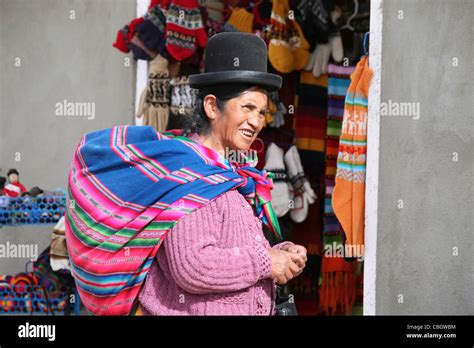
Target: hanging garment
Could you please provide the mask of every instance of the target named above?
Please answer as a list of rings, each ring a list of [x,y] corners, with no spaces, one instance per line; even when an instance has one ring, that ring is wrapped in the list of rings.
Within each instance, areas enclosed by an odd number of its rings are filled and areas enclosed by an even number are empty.
[[[350,83],[350,75],[354,70],[354,66],[346,67],[334,64],[330,64],[328,68],[328,98],[327,131],[325,157],[325,189],[323,228],[323,247],[325,251],[344,247],[343,242],[343,231],[334,213],[332,206],[332,198],[337,167],[337,158],[339,146],[339,137],[341,130],[344,108],[344,99]],[[327,315],[346,314],[351,311],[355,292],[355,277],[353,265],[343,261],[343,254],[337,257],[325,255],[323,259],[322,280],[320,291],[320,312]]]
[[[358,261],[348,262],[343,257],[328,257],[323,254],[321,271],[322,273],[322,281],[319,292],[320,297],[319,301],[320,313],[326,315],[345,315],[350,313],[355,300],[357,286],[356,285],[356,273]]]
[[[268,146],[265,158],[265,164],[264,169],[274,174],[274,188],[272,194],[272,204],[275,210],[277,217],[281,217],[287,214],[291,207],[291,203],[293,196],[291,193],[291,185],[286,170],[284,162],[284,151],[274,143],[272,143]]]
[[[208,38],[202,20],[201,14],[197,0],[172,0],[168,9],[166,17],[166,47],[169,53],[175,60],[180,61],[187,59],[194,55],[198,47],[206,47]]]
[[[304,171],[297,148],[293,145],[288,150],[285,155],[284,158],[288,176],[290,180],[294,195],[294,205],[290,213],[292,220],[297,223],[303,222],[307,217],[309,206],[315,202],[317,196],[311,187],[309,182],[305,175]]]
[[[169,60],[170,56],[166,49],[165,42],[166,44],[165,33],[166,17],[165,15],[159,6],[155,6],[155,7],[149,10],[144,16],[144,21],[136,26],[136,32],[139,38],[147,49],[157,53]]]
[[[368,65],[368,58],[363,56],[352,75],[352,80],[347,93],[337,163],[337,169],[332,203],[334,211],[343,228],[347,245],[364,245],[365,179],[367,132],[368,91],[372,76],[372,72]]]
[[[159,134],[152,127],[134,126],[119,126],[86,134],[76,148],[68,178],[68,197],[66,219],[66,239],[72,270],[82,302],[88,310],[97,315],[129,315],[137,303],[137,298],[159,248],[167,234],[181,218],[204,206],[226,192],[235,189],[254,207],[257,217],[281,238],[278,220],[270,202],[272,185],[271,176],[252,167],[252,162],[231,164],[216,152],[183,135],[182,129]]]
[[[150,62],[150,66],[147,87],[142,94],[139,107],[138,117],[144,117],[143,121],[143,125],[147,125],[151,126],[158,131],[165,131],[167,127],[169,116],[170,90],[170,84],[168,66],[168,61],[160,55],[158,55]]]
[[[244,8],[235,8],[226,23],[227,31],[231,31],[232,27],[236,31],[248,33],[253,33],[253,26],[254,14],[250,13]]]
[[[191,88],[189,84],[189,80],[188,76],[181,76],[170,79],[171,95],[171,100],[170,109],[173,115],[184,116],[184,117],[192,115],[194,111],[196,98],[199,90]]]
[[[271,32],[270,41],[268,47],[268,57],[269,61],[275,69],[281,73],[288,73],[294,70],[294,58],[292,52],[292,48],[288,39],[293,36],[293,26],[287,18],[287,14],[289,10],[288,0],[275,0],[273,3],[271,17]]]
[[[334,212],[332,206],[332,194],[337,167],[337,160],[339,145],[339,138],[341,131],[342,122],[344,110],[344,99],[350,83],[350,75],[354,70],[354,66],[345,67],[340,65],[330,64],[328,68],[329,72],[328,81],[328,104],[326,145],[325,162],[325,180],[327,185],[324,203],[324,227],[325,235],[340,235],[342,231],[339,224],[334,216]]]
[[[305,171],[314,175],[323,175],[325,142],[327,117],[327,75],[323,75],[319,78],[315,78],[310,72],[300,71],[300,80],[297,89],[297,95],[295,99],[295,132],[297,141],[297,145]]]

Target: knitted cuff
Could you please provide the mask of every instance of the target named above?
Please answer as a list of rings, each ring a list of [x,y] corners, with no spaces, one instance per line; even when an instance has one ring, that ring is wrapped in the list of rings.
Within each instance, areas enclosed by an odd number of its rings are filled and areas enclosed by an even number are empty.
[[[277,244],[272,247],[274,249],[282,250],[286,247],[290,245],[294,245],[294,243],[289,241],[284,241],[284,242]]]
[[[164,107],[168,106],[170,97],[169,94],[169,79],[166,74],[159,73],[157,74],[150,74],[149,79],[148,89],[149,89],[148,99],[147,101],[154,106]]]
[[[170,82],[171,88],[171,110],[173,114],[190,115],[194,112],[197,90],[191,88],[189,84],[189,80],[187,76],[172,78]]]
[[[256,267],[257,274],[258,276],[258,280],[266,279],[270,277],[271,271],[271,261],[269,251],[263,245],[259,243],[254,246],[253,260]]]

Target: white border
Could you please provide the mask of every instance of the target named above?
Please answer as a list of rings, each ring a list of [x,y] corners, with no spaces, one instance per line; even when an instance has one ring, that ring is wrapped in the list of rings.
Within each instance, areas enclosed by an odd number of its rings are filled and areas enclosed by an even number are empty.
[[[147,85],[148,71],[148,66],[147,61],[142,60],[138,60],[136,64],[136,70],[135,93],[135,115],[134,117],[136,125],[141,125],[144,118],[137,118],[138,110],[140,104],[140,100],[141,94]],[[146,13],[149,4],[149,0],[136,0],[136,14],[138,18],[142,16]]]
[[[380,113],[381,79],[382,43],[383,13],[383,0],[370,0],[370,8],[369,65],[373,72],[373,76],[369,90],[368,103],[368,122],[366,176],[365,209],[365,242],[363,296],[363,315],[376,315],[376,268],[377,260],[376,256],[377,244],[378,204],[379,158]]]

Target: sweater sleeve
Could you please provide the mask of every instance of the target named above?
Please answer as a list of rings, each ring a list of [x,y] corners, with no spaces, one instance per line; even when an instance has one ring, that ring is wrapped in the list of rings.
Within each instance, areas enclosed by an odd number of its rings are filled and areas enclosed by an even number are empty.
[[[290,245],[294,245],[294,243],[289,241],[286,241],[282,242],[273,246],[272,249],[284,250],[283,249],[283,248],[288,246]]]
[[[226,199],[221,196],[206,206],[182,218],[169,233],[163,243],[171,274],[179,287],[191,293],[199,294],[237,291],[252,286],[260,280],[270,277],[271,262],[268,250],[263,243],[251,243],[247,245],[229,248],[218,247],[218,237],[223,227],[222,211],[226,209],[226,205],[218,202]],[[227,209],[233,209],[228,205]]]

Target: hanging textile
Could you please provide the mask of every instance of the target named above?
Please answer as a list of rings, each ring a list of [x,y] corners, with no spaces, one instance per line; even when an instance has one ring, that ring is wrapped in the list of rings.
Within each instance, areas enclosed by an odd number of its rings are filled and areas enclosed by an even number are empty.
[[[341,232],[338,222],[332,207],[332,194],[335,183],[336,168],[336,164],[339,146],[339,137],[341,133],[341,129],[344,110],[344,99],[350,83],[350,74],[355,70],[353,66],[346,67],[334,64],[330,64],[328,70],[329,70],[328,85],[328,108],[326,136],[325,169],[325,180],[326,188],[324,206],[324,236],[339,236]]]
[[[323,239],[322,280],[320,290],[320,314],[333,315],[349,314],[354,303],[356,288],[356,262],[349,263],[344,258],[344,252],[337,252],[343,250],[343,232],[339,222],[332,208],[332,196],[335,182],[336,166],[342,122],[344,111],[344,99],[350,83],[350,74],[355,70],[353,66],[345,67],[340,65],[330,64],[328,68],[328,99],[325,159],[325,192],[323,226]]]
[[[337,164],[337,170],[333,195],[333,209],[344,230],[347,245],[364,246],[365,173],[367,138],[367,124],[368,90],[372,76],[372,72],[368,65],[368,57],[363,57],[356,67],[352,77],[352,81],[347,92]],[[361,255],[352,255],[358,257]]]
[[[301,71],[300,76],[300,80],[297,88],[295,120],[295,133],[297,141],[297,146],[300,152],[301,159],[306,172],[310,172],[316,175],[322,175],[324,166],[324,156],[327,116],[327,74],[315,79],[311,72]]]

